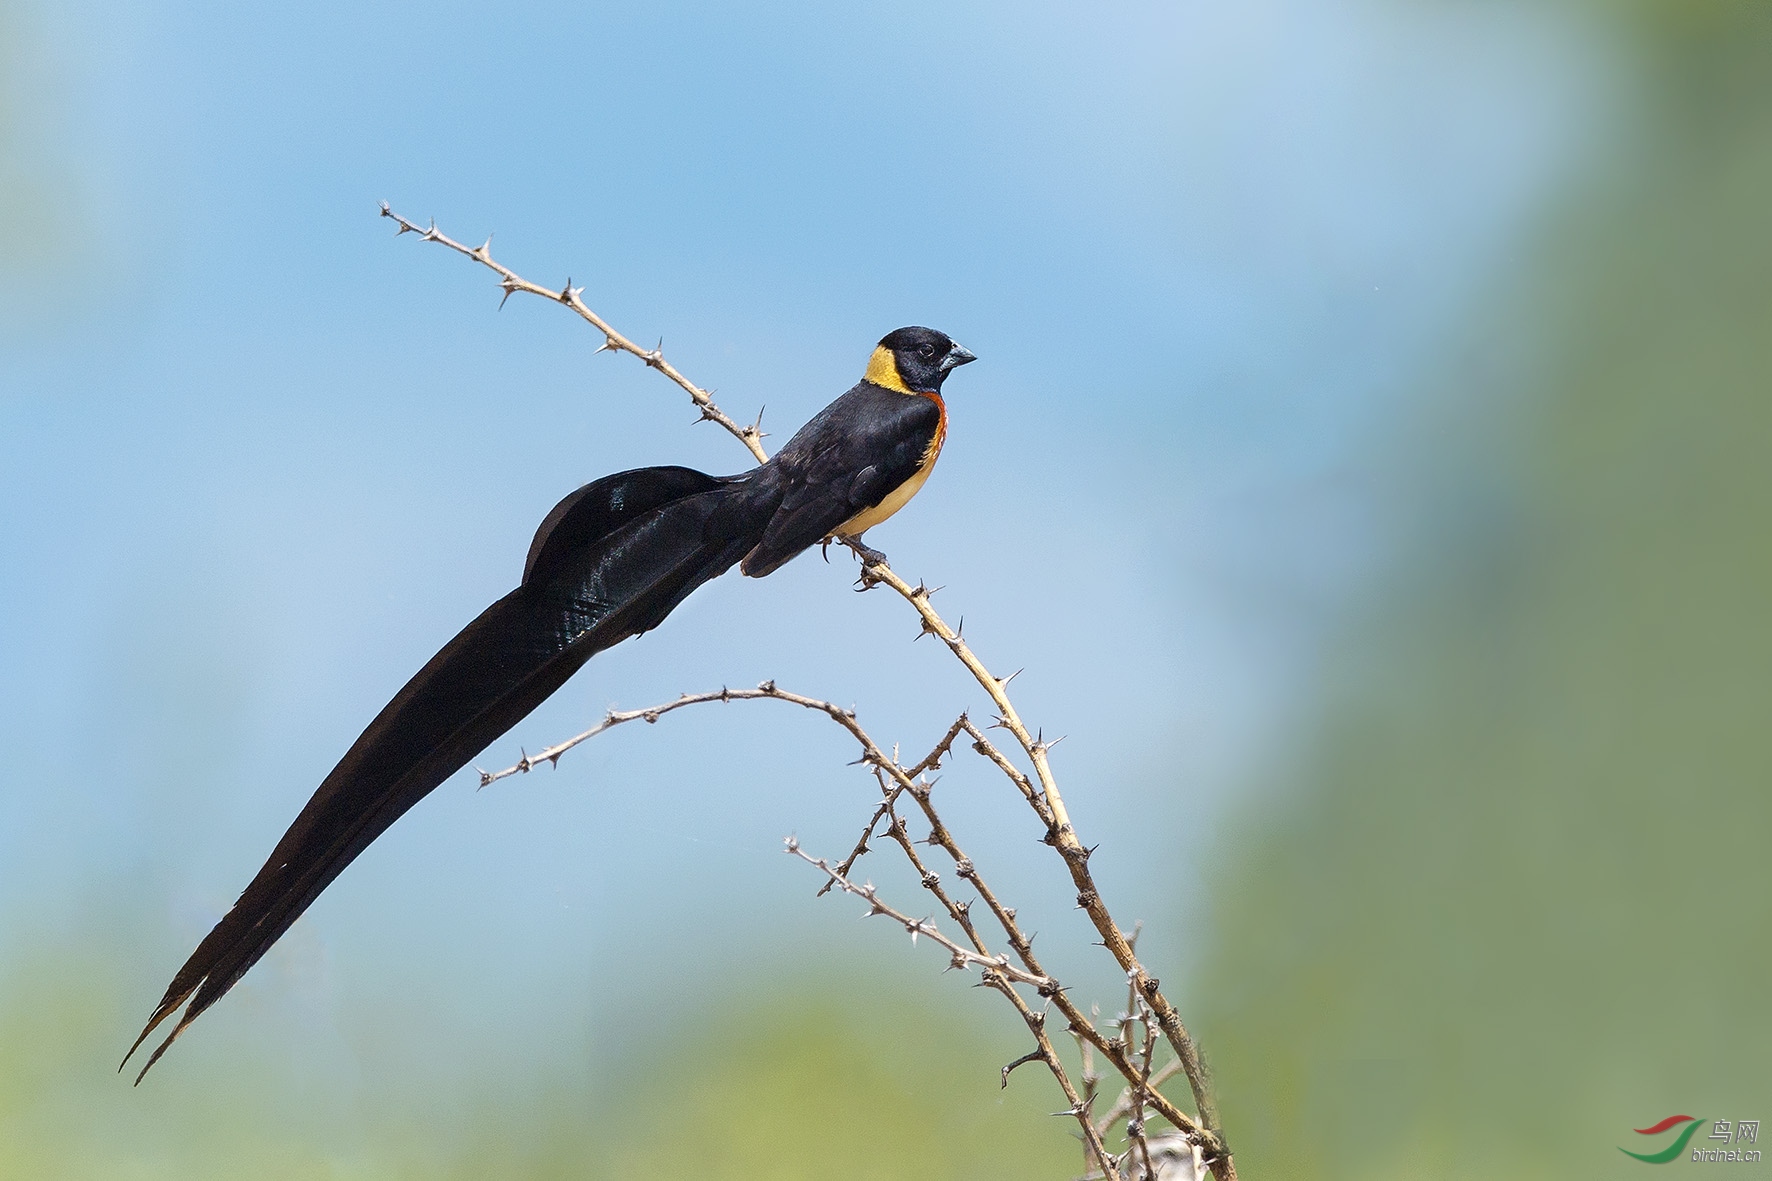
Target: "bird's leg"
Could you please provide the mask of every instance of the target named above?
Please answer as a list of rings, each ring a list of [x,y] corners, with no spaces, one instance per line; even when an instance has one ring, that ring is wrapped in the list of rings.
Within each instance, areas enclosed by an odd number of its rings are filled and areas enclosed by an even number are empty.
[[[886,555],[865,545],[859,536],[845,536],[841,535],[836,538],[851,549],[861,562],[864,568],[871,566],[888,566],[888,561]]]

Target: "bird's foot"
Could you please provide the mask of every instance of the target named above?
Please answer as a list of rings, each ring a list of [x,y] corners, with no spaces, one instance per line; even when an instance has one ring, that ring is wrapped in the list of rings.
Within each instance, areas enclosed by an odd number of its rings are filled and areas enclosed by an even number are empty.
[[[864,567],[877,566],[885,567],[889,565],[887,557],[884,553],[867,546],[857,537],[843,537],[838,538],[854,552]]]
[[[858,537],[842,535],[837,535],[834,539],[849,548],[857,557],[861,565],[857,589],[863,591],[870,589],[883,580],[876,571],[889,569],[888,559],[885,554],[865,545]]]

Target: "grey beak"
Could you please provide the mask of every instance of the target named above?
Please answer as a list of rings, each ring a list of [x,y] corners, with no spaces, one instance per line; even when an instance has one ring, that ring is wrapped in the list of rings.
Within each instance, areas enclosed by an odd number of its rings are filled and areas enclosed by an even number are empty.
[[[975,354],[955,342],[946,356],[940,364],[940,369],[945,372],[957,367],[971,362],[977,359]]]

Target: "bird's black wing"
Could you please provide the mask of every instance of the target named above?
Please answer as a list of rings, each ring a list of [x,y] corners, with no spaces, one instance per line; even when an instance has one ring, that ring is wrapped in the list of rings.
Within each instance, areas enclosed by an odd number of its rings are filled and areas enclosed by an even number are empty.
[[[843,395],[802,428],[772,462],[780,487],[780,502],[756,548],[746,556],[742,569],[747,576],[759,577],[769,574],[803,550],[819,542],[859,512],[880,504],[891,492],[916,474],[930,457],[931,445],[942,426],[942,408],[933,398],[896,392],[863,382]]]
[[[530,551],[524,583],[482,613],[428,662],[377,716],[317,789],[245,891],[176,975],[130,1053],[188,998],[189,1005],[170,1036],[153,1052],[143,1074],[197,1016],[229,990],[343,869],[397,818],[538,705],[596,652],[655,626],[693,589],[732,566],[759,538],[764,520],[711,537],[706,523],[722,503],[727,481],[682,468],[654,468],[601,479],[568,497],[544,522]]]

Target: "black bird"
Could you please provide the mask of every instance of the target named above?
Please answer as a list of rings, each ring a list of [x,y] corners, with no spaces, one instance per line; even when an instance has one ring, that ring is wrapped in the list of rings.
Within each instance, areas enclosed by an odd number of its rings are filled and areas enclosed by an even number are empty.
[[[873,352],[862,380],[810,420],[775,457],[746,473],[722,478],[675,466],[636,469],[597,480],[566,497],[543,519],[530,548],[520,586],[484,611],[429,661],[380,712],[316,790],[245,891],[179,970],[123,1063],[169,1015],[190,1001],[174,1029],[144,1064],[137,1083],[178,1036],[242,977],[347,865],[400,816],[553,693],[594,654],[659,625],[693,590],[737,564],[746,576],[766,576],[809,547],[836,534],[856,538],[900,509],[922,486],[938,457],[947,429],[941,386],[951,370],[976,358],[940,331],[909,326],[886,335]]]

